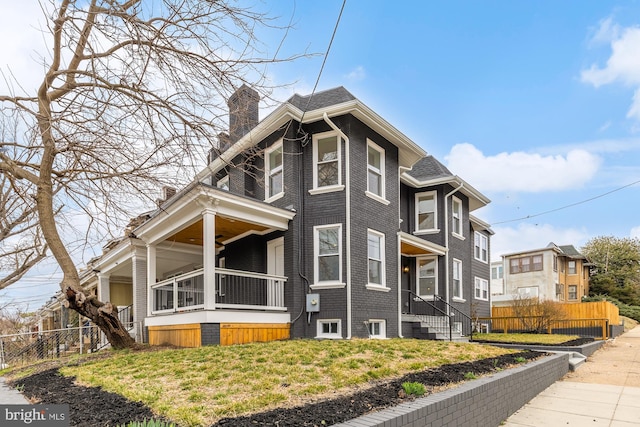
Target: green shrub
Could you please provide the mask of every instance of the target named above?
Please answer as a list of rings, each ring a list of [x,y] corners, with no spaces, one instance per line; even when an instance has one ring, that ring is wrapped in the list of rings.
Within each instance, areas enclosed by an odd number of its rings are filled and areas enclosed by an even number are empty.
[[[475,373],[471,372],[468,372],[464,374],[464,378],[467,380],[470,380],[477,379],[477,377]]]
[[[426,393],[425,387],[422,383],[414,382],[404,382],[402,385],[404,392],[408,395],[422,396]]]

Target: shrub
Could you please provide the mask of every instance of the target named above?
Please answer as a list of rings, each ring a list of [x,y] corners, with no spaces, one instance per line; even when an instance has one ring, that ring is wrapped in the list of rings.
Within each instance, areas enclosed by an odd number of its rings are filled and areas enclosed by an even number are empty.
[[[408,395],[422,396],[426,393],[425,387],[422,383],[414,382],[404,382],[402,385],[404,392]]]
[[[475,373],[471,372],[468,372],[464,374],[464,378],[467,380],[470,380],[477,379],[477,377]]]

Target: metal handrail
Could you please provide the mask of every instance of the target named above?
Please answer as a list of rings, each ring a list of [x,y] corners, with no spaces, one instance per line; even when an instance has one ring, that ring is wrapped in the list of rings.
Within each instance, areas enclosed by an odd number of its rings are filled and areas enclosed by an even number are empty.
[[[449,340],[452,341],[452,324],[450,316],[444,311],[435,305],[430,301],[423,298],[412,291],[407,289],[403,289],[403,291],[408,293],[416,299],[420,300],[428,305],[437,312],[441,313],[443,317],[447,319],[448,326],[449,330]]]
[[[441,297],[437,295],[433,296],[440,302],[444,303],[449,311],[449,313],[453,312],[455,316],[459,315],[464,320],[466,320],[469,327],[469,331],[470,339],[473,340],[473,321],[471,317],[465,313],[459,310],[446,301]]]

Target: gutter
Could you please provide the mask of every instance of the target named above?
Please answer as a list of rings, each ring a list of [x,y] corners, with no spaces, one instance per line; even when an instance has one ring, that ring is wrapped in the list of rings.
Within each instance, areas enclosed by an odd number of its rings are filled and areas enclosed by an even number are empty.
[[[345,142],[345,213],[346,253],[346,295],[347,327],[347,339],[350,339],[352,334],[352,316],[351,273],[351,228],[350,224],[351,218],[350,187],[350,167],[349,144],[349,138],[331,121],[326,112],[324,112],[323,117],[324,121],[335,131],[336,131]]]

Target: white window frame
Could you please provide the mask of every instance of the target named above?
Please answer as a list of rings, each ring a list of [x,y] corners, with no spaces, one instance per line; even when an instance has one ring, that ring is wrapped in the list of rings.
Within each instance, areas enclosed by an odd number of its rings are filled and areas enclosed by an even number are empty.
[[[420,297],[424,299],[432,299],[436,295],[438,295],[438,257],[417,257],[416,260],[416,294]],[[432,261],[435,263],[434,272],[434,285],[433,294],[420,294],[420,261]]]
[[[337,132],[332,131],[314,134],[312,138],[313,152],[313,188],[308,192],[312,195],[344,190],[345,186],[342,183],[342,139]],[[337,156],[338,184],[330,185],[319,187],[318,184],[318,167],[321,163],[318,158],[318,140],[329,138],[331,137],[335,137],[337,142]]]
[[[438,210],[437,203],[438,205],[437,191],[433,191],[421,192],[415,194],[415,207],[414,211],[415,217],[415,230],[414,234],[422,234],[435,233],[439,232],[438,225]],[[420,229],[419,212],[419,199],[422,197],[426,197],[431,195],[433,198],[434,209],[433,211],[434,221],[433,219],[434,224],[433,228],[425,229]]]
[[[579,292],[578,285],[572,284],[571,285],[567,285],[567,300],[570,301],[575,301],[579,299],[578,290]],[[574,288],[575,290],[575,297],[572,297],[572,293],[571,289]]]
[[[329,225],[314,226],[314,284],[310,286],[313,289],[341,288],[346,285],[342,280],[343,275],[342,266],[343,261],[342,248],[342,224],[327,224]],[[338,228],[338,261],[339,269],[338,280],[331,280],[319,281],[319,270],[320,244],[319,239],[320,231],[334,228]]]
[[[386,339],[386,320],[382,319],[369,319],[367,322],[367,327],[369,335],[369,338],[374,339]],[[372,332],[372,325],[377,325],[378,330],[376,334]]]
[[[578,273],[578,269],[577,271],[578,265],[577,261],[573,260],[569,260],[567,263],[567,274],[570,275],[577,275]],[[573,264],[573,268],[572,266]]]
[[[333,339],[343,339],[342,334],[341,319],[317,319],[317,333],[316,338]],[[334,323],[337,325],[336,332],[329,332],[327,333],[323,332],[322,326],[326,324],[332,324]]]
[[[284,196],[284,160],[283,141],[281,140],[264,150],[264,154],[265,174],[264,172],[265,188],[265,202],[272,202]],[[271,194],[271,177],[280,173],[282,182],[281,184],[282,188],[278,193]],[[271,167],[271,154],[279,149],[280,150],[282,159],[280,165],[275,167]]]
[[[367,138],[367,185],[365,193],[367,196],[386,205],[391,203],[386,199],[385,186],[386,182],[385,165],[385,150],[372,141]],[[369,183],[370,172],[379,175],[380,195],[369,190],[370,182]],[[369,163],[369,150],[371,149],[379,153],[380,159],[380,167],[379,169]]]
[[[474,277],[474,298],[478,300],[488,301],[489,297],[489,281],[485,279],[478,277]]]
[[[229,175],[227,175],[222,178],[218,180],[216,184],[217,188],[218,188],[225,191],[229,191]]]
[[[474,234],[474,257],[475,259],[488,264],[488,251],[489,253],[488,244],[488,237],[480,232],[476,231]],[[483,255],[483,248],[485,253]],[[484,249],[483,247],[484,242]]]
[[[452,291],[452,299],[455,301],[464,301],[463,288],[463,270],[462,261],[458,259],[454,258],[452,264],[452,282],[453,286]]]
[[[380,290],[388,292],[391,289],[386,286],[386,270],[385,263],[386,265],[385,248],[385,234],[379,232],[375,230],[369,229],[367,231],[367,281],[366,288],[370,290]],[[380,273],[381,283],[373,283],[369,281],[369,263],[373,260],[380,262]],[[377,237],[379,239],[380,251],[380,259],[372,258],[369,252],[369,243],[368,245],[370,235]]]
[[[464,239],[464,234],[462,221],[463,213],[463,208],[462,201],[458,198],[452,195],[452,235],[459,238]],[[456,231],[456,223],[458,229]]]

